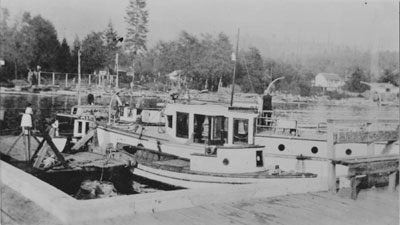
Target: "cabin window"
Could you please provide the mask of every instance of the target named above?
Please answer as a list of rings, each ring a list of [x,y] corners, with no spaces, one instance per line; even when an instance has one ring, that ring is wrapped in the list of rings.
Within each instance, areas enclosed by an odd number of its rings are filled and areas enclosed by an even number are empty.
[[[89,129],[89,122],[86,122],[85,129],[85,133],[88,133]]]
[[[212,145],[223,145],[227,140],[227,131],[226,133],[227,127],[225,121],[227,121],[225,117],[219,116],[208,116],[196,114],[194,116],[194,143],[206,143]]]
[[[78,124],[78,133],[82,133],[83,132],[82,128],[83,122],[79,121]]]
[[[170,128],[172,128],[173,120],[173,119],[172,115],[167,115],[167,120],[169,129]]]
[[[188,134],[189,118],[189,114],[187,113],[183,113],[177,112],[176,130],[176,136],[179,137],[184,138],[188,138],[189,134]]]
[[[207,116],[203,115],[194,114],[194,143],[205,143],[205,142],[208,138],[209,129],[208,122],[209,122],[208,119],[206,121],[206,117]]]
[[[234,119],[233,124],[233,143],[248,143],[248,129],[249,121],[246,119]]]
[[[219,117],[212,117],[212,129],[211,138],[210,136],[211,143],[209,144],[216,145],[222,145],[227,142],[227,129],[225,125],[225,121],[228,121],[224,118],[226,117],[217,116]]]

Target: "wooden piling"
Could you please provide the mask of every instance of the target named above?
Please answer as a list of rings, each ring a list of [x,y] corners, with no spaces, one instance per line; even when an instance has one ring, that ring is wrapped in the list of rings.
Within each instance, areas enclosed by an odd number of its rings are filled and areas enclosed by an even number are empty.
[[[66,73],[65,80],[65,87],[68,87],[68,73]]]
[[[31,131],[29,127],[27,130],[28,131],[27,136],[27,157],[28,155],[27,160],[28,161],[30,161],[31,153]]]
[[[396,182],[397,172],[392,172],[391,174],[390,172],[389,179],[388,190],[392,192],[395,192],[396,190]]]
[[[336,180],[336,165],[334,160],[335,158],[335,151],[334,134],[333,136],[334,129],[334,125],[332,120],[328,120],[327,123],[327,155],[330,160],[328,164],[328,188],[330,192],[335,193],[336,193],[336,187],[337,189]]]

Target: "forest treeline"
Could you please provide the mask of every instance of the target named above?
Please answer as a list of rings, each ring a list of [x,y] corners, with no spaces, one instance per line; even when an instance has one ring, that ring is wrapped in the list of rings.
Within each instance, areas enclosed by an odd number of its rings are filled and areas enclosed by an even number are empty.
[[[180,32],[177,39],[168,41],[161,40],[153,46],[142,51],[131,54],[124,45],[120,46],[117,40],[125,35],[117,33],[111,22],[102,30],[91,32],[81,39],[77,36],[70,46],[65,38],[60,39],[52,22],[39,15],[33,16],[26,11],[20,19],[11,23],[7,9],[2,9],[4,18],[1,24],[0,42],[1,58],[5,59],[5,64],[0,70],[2,79],[25,79],[29,69],[36,69],[38,65],[44,71],[76,74],[78,69],[78,54],[81,53],[81,70],[85,75],[101,70],[108,70],[111,74],[115,74],[115,55],[119,55],[119,69],[135,75],[135,82],[142,84],[157,82],[166,84],[167,80],[166,75],[174,71],[180,71],[181,77],[189,88],[204,89],[206,82],[208,90],[215,91],[221,81],[223,86],[231,85],[234,65],[232,57],[236,43],[223,33],[216,35],[205,34],[195,35],[185,31]],[[386,51],[372,53],[348,47],[333,47],[313,54],[293,55],[288,54],[285,58],[275,57],[268,57],[268,53],[262,53],[256,46],[244,49],[239,47],[239,54],[235,57],[237,61],[236,82],[244,92],[252,92],[261,93],[273,79],[280,77],[286,77],[277,84],[277,88],[283,92],[308,96],[313,94],[312,81],[318,73],[323,72],[335,73],[348,78],[345,86],[348,91],[357,92],[364,92],[368,87],[358,81],[375,82],[389,82],[397,86],[399,85],[398,52]],[[124,75],[119,81],[128,83],[132,81],[132,76]]]

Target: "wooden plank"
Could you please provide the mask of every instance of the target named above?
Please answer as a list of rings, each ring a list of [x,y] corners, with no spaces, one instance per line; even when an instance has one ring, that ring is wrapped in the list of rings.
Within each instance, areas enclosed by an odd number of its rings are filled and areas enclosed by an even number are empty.
[[[394,172],[398,170],[399,165],[399,161],[395,160],[396,161],[391,161],[371,162],[365,163],[351,164],[349,167],[348,172],[348,176],[365,175],[380,173]]]
[[[398,124],[399,122],[399,120],[383,119],[372,119],[368,120],[362,119],[328,119],[327,122],[334,123],[343,123],[347,124],[352,123],[376,123],[393,124]]]
[[[338,158],[334,160],[333,161],[338,164],[347,165],[362,163],[372,162],[387,161],[399,161],[400,159],[400,155],[379,155],[381,156],[375,155],[377,156],[364,156],[346,157]]]
[[[89,140],[89,139],[93,137],[95,133],[95,132],[94,128],[93,130],[89,130],[89,132],[76,143],[72,148],[72,150],[78,150],[86,144]]]
[[[328,123],[327,126],[327,154],[328,158],[333,159],[335,159],[335,152],[334,133],[334,124],[332,123]],[[328,162],[328,188],[331,193],[336,193],[336,166],[334,161],[330,161],[332,162]]]
[[[366,131],[350,132],[352,131],[346,132],[336,132],[333,134],[334,138],[334,143],[338,144],[339,143],[368,143],[384,141],[395,141],[399,139],[399,134],[397,130],[393,131]]]
[[[388,189],[389,191],[394,192],[396,189],[396,180],[398,172],[392,172],[389,176],[389,180]]]

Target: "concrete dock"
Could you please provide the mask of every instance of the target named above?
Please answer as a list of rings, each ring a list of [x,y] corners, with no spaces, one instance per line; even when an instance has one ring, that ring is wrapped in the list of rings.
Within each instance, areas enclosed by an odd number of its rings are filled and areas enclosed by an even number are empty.
[[[298,224],[317,225],[323,224],[336,225],[346,224],[351,225],[399,225],[399,192],[389,192],[378,188],[361,191],[356,201],[349,198],[331,194],[327,192],[322,192],[303,194],[299,194],[239,201],[224,203],[209,204],[188,208],[151,213],[138,213],[131,216],[106,219],[100,221],[95,219],[80,224],[84,225],[97,224],[101,225],[156,224],[164,225],[197,224],[271,224],[300,225]],[[1,210],[1,225],[62,225],[62,222],[39,206],[6,186],[2,185],[1,194],[2,205]]]

